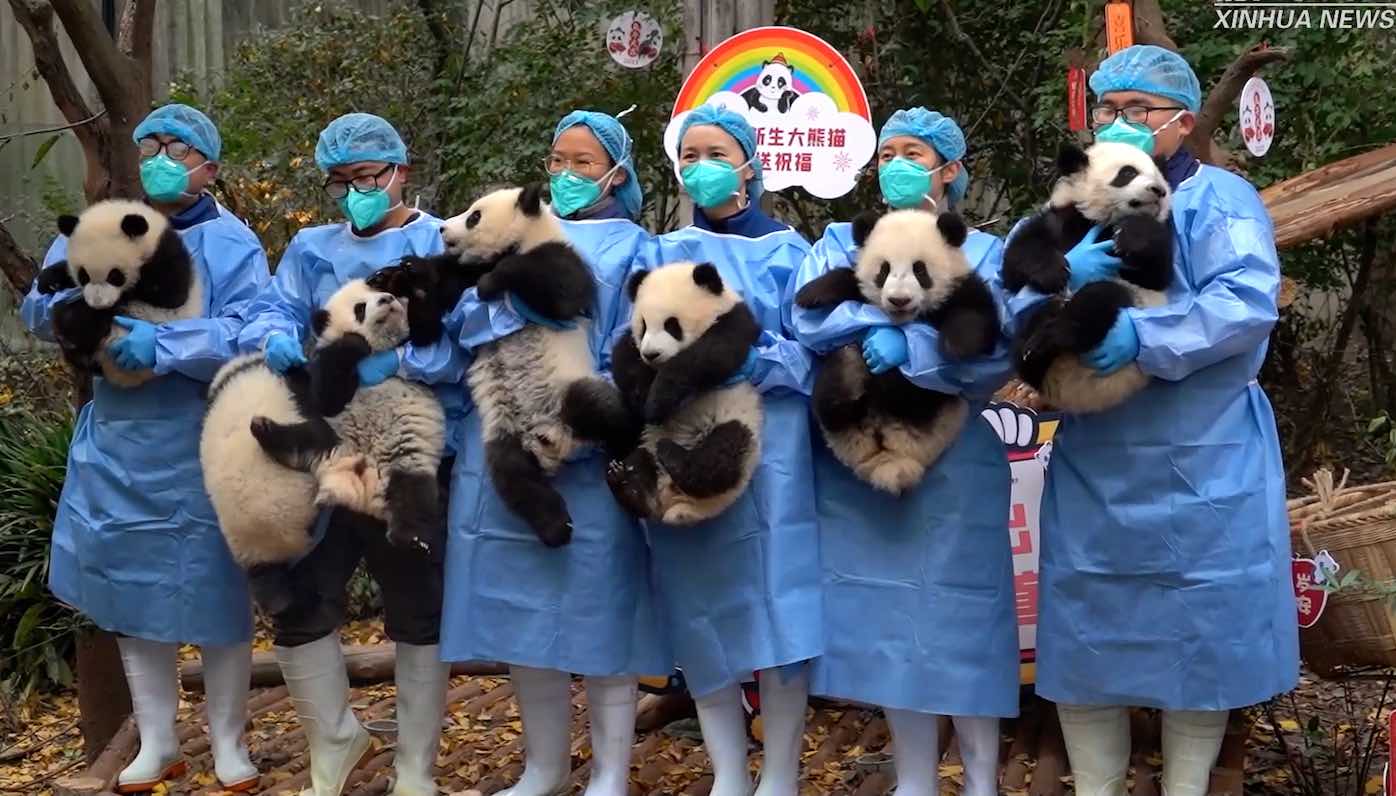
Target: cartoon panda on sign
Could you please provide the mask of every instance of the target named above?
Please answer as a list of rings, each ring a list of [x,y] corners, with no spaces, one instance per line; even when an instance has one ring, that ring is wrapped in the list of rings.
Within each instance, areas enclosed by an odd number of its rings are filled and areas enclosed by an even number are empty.
[[[771,105],[784,114],[801,94],[794,89],[794,72],[782,54],[778,54],[772,59],[764,62],[755,84],[742,93],[743,98],[751,108],[763,113],[769,112]]]

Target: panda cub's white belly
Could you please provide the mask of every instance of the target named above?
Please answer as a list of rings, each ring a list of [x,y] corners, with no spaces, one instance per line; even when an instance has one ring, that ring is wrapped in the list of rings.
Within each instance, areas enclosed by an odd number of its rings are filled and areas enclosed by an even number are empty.
[[[444,411],[430,388],[399,378],[390,378],[378,385],[359,389],[347,407],[339,415],[326,419],[342,441],[326,466],[334,469],[335,463],[359,454],[376,473],[376,478],[365,480],[367,499],[342,495],[331,502],[386,520],[387,516],[386,492],[392,470],[434,475],[437,471],[444,451],[445,422]],[[325,503],[327,474],[322,473],[320,502]]]
[[[475,359],[468,371],[468,383],[474,403],[480,413],[484,440],[518,434],[524,447],[535,455],[545,472],[552,475],[582,444],[560,417],[567,388],[574,382],[596,375],[596,365],[589,346],[590,321],[581,321],[575,329],[561,330],[530,324],[519,331],[477,349]]]

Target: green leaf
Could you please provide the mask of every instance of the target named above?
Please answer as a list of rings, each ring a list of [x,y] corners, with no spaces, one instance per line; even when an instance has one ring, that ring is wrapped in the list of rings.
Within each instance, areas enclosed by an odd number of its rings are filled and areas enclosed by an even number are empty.
[[[39,165],[49,153],[58,140],[62,138],[64,134],[62,131],[54,134],[43,142],[36,151],[35,156],[31,164],[31,170],[37,168]]]
[[[25,612],[19,622],[12,641],[12,649],[20,649],[24,647],[30,634],[41,619],[46,606],[42,601],[31,605]]]
[[[913,0],[918,9],[924,13],[929,13],[930,9],[930,0]]]
[[[1390,422],[1390,418],[1384,415],[1373,418],[1369,423],[1367,429],[1368,434],[1374,433],[1383,428]]]

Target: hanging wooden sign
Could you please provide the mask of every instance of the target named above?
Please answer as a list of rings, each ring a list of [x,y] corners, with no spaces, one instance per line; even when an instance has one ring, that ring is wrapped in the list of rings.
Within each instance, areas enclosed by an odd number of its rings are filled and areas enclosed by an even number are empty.
[[[1087,79],[1084,67],[1074,66],[1068,68],[1067,81],[1068,113],[1068,126],[1072,132],[1086,130],[1088,125],[1087,112]]]
[[[1112,54],[1133,44],[1133,28],[1132,7],[1130,3],[1117,0],[1112,0],[1106,4],[1106,35],[1108,52]]]

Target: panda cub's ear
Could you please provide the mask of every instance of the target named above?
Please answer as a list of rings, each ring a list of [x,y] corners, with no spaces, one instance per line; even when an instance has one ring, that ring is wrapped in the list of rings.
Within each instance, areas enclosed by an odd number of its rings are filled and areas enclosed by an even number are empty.
[[[860,247],[864,245],[868,237],[882,216],[878,211],[868,210],[855,217],[852,223],[853,240],[856,246]]]
[[[312,327],[317,336],[323,336],[324,333],[330,322],[330,313],[326,310],[322,308],[314,311],[312,315]]]
[[[1068,176],[1085,169],[1089,164],[1089,158],[1083,149],[1071,143],[1065,143],[1059,151],[1057,161],[1058,173],[1062,176]]]
[[[641,270],[632,275],[627,284],[627,292],[629,299],[633,302],[637,295],[641,285],[649,274],[649,270]]]
[[[69,237],[73,234],[78,222],[78,217],[68,214],[58,216],[57,223],[58,229],[63,236]]]
[[[938,230],[946,243],[953,247],[958,248],[962,246],[967,238],[968,232],[967,225],[961,217],[954,213],[946,212],[937,216],[936,222]]]
[[[527,216],[536,217],[540,215],[542,203],[542,195],[543,189],[540,184],[535,183],[525,186],[518,197],[518,205],[522,213]]]
[[[120,228],[125,235],[130,238],[136,238],[145,235],[149,230],[149,223],[144,216],[137,214],[126,214],[121,221]]]
[[[723,294],[724,286],[720,273],[713,263],[703,263],[696,266],[693,272],[693,279],[696,284],[719,296]]]

